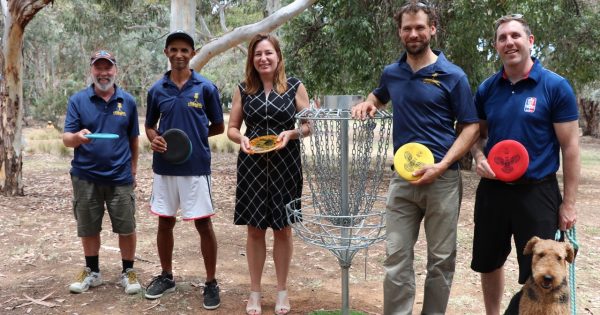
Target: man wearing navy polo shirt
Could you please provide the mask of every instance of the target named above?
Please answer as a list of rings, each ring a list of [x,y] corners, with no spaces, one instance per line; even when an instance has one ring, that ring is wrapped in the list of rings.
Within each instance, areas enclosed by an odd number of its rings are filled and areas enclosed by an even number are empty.
[[[520,13],[503,17],[495,22],[495,47],[504,65],[499,72],[484,81],[477,90],[475,101],[480,121],[480,141],[471,149],[477,165],[477,173],[482,177],[477,190],[475,205],[475,228],[471,268],[480,273],[485,306],[487,314],[500,314],[500,307],[504,286],[504,275],[503,266],[511,250],[511,237],[514,236],[519,268],[519,283],[523,284],[531,274],[531,256],[523,256],[524,247],[531,237],[536,236],[546,239],[554,239],[557,229],[564,231],[573,227],[577,216],[575,204],[580,171],[578,121],[578,110],[575,95],[566,79],[544,68],[537,59],[530,56],[534,38],[526,21]],[[497,180],[486,158],[489,151],[497,142],[508,139],[517,140],[527,149],[530,160],[528,168],[522,178],[514,182],[506,183]],[[564,200],[561,195],[556,175],[559,165],[559,153],[562,153],[563,168]]]
[[[180,207],[183,220],[193,221],[201,239],[201,250],[206,272],[203,307],[210,310],[218,308],[220,304],[219,289],[216,278],[217,243],[211,220],[214,213],[211,196],[211,155],[208,137],[222,133],[224,129],[223,113],[218,91],[214,84],[189,67],[189,62],[195,54],[193,37],[183,31],[175,31],[167,36],[164,51],[171,65],[171,69],[148,90],[148,101],[145,129],[153,151],[153,189],[151,198],[150,211],[158,217],[157,247],[162,269],[162,274],[154,278],[148,287],[145,296],[149,299],[155,299],[175,290],[175,283],[172,270],[172,256],[174,244],[173,231],[176,221],[177,211]],[[172,164],[163,158],[162,154],[168,150],[178,150],[167,146],[162,134],[173,127],[186,133],[192,144],[191,156],[184,163]]]
[[[461,69],[448,61],[440,51],[433,51],[429,45],[431,37],[436,33],[436,14],[433,8],[421,2],[412,1],[400,9],[395,16],[401,41],[406,51],[399,61],[386,67],[381,77],[379,86],[370,94],[365,102],[357,105],[352,109],[353,117],[364,119],[391,101],[393,110],[393,134],[394,150],[407,143],[416,142],[425,145],[433,152],[435,162],[412,174],[420,179],[408,182],[395,175],[390,183],[386,214],[387,257],[384,263],[385,270],[384,289],[384,314],[412,314],[415,295],[415,279],[413,267],[413,248],[418,238],[421,221],[424,221],[428,249],[427,274],[425,281],[422,314],[445,314],[455,268],[457,227],[462,189],[457,160],[466,153],[478,137],[478,121],[467,77]],[[457,137],[454,127],[456,123],[464,126],[463,130]]]
[[[73,204],[75,217],[77,221],[77,232],[82,242],[86,265],[77,277],[76,281],[69,286],[69,290],[74,293],[80,293],[102,284],[99,263],[100,235],[105,204],[108,211],[114,233],[119,233],[119,243],[122,259],[121,283],[127,294],[134,294],[142,290],[133,267],[136,247],[135,200],[134,190],[138,156],[138,140],[139,132],[137,108],[134,98],[115,84],[117,72],[117,63],[113,54],[101,49],[93,54],[90,61],[92,85],[69,98],[63,136],[64,146],[75,148],[70,172],[73,186]],[[116,135],[118,139],[91,139],[89,134],[108,133]]]

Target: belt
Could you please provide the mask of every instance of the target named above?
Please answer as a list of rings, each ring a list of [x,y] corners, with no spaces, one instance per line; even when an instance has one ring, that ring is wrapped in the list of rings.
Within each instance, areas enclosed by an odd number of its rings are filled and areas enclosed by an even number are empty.
[[[540,179],[535,179],[521,178],[515,181],[511,182],[506,182],[506,184],[511,185],[528,185],[537,184],[556,179],[556,174],[552,174],[548,175]]]

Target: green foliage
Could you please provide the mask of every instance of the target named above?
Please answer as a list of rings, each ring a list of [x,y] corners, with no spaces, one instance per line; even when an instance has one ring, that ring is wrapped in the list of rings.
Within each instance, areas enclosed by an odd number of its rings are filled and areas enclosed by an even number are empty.
[[[576,90],[595,80],[600,54],[596,47],[600,39],[600,18],[597,7],[591,7],[593,3],[575,0],[505,0],[501,1],[481,0],[433,0],[427,1],[439,10],[439,22],[436,39],[432,44],[433,49],[441,49],[449,59],[464,69],[473,88],[500,68],[501,64],[493,46],[493,22],[502,15],[514,13],[523,13],[530,24],[535,37],[534,55],[540,59],[546,67],[568,78]],[[397,34],[397,28],[391,16],[406,2],[393,0],[377,1],[353,1],[331,0],[320,2],[311,9],[284,26],[284,47],[288,72],[299,77],[306,84],[310,94],[367,94],[376,86],[384,66],[395,61],[403,52]]]
[[[391,7],[389,1],[354,1],[332,0],[322,2],[288,23],[283,28],[284,52],[286,60],[286,67],[289,74],[299,77],[305,84],[310,94],[322,95],[327,94],[365,94],[375,86],[383,66],[399,56],[398,47],[392,20],[388,18],[391,14]]]
[[[126,7],[112,7],[105,1],[69,0],[57,0],[54,5],[39,12],[29,25],[25,37],[24,51],[25,59],[24,88],[26,114],[38,119],[49,120],[60,126],[60,117],[65,113],[68,97],[89,84],[89,59],[92,52],[98,49],[108,49],[114,53],[118,62],[118,85],[137,98],[139,105],[145,106],[146,93],[151,84],[166,70],[167,61],[162,52],[164,36],[168,31],[169,1],[124,1],[124,5],[130,2]]]

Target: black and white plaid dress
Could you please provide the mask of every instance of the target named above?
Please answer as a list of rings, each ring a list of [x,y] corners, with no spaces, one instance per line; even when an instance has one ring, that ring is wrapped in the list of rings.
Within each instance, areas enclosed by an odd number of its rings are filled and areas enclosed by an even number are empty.
[[[300,145],[298,140],[291,140],[284,148],[266,153],[249,155],[240,150],[237,162],[237,178],[236,201],[234,220],[235,225],[249,225],[262,229],[272,228],[276,230],[282,229],[288,225],[286,208],[286,204],[301,197],[303,180],[301,166]],[[300,81],[295,78],[287,78],[288,90],[280,95],[274,89],[270,92],[267,100],[262,88],[254,95],[245,94],[243,84],[239,85],[242,101],[243,118],[247,128],[245,134],[250,139],[260,136],[269,135],[277,135],[283,131],[296,128],[295,119],[296,110],[295,97]],[[300,208],[298,203],[294,208]]]

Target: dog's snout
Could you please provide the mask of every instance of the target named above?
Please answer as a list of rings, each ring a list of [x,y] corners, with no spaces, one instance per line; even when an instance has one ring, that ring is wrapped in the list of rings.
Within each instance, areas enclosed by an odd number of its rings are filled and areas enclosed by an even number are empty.
[[[553,276],[549,275],[544,275],[543,278],[545,282],[551,282],[553,280]]]

